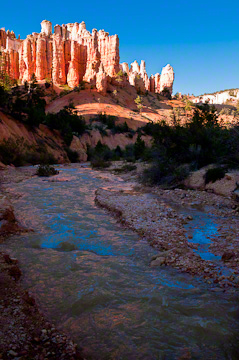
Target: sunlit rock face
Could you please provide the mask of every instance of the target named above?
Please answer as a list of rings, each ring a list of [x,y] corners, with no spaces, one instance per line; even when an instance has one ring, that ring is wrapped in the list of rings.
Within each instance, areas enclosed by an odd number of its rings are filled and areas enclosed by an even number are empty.
[[[169,89],[170,93],[172,94],[173,85],[174,79],[174,72],[172,66],[171,67],[168,63],[162,70],[160,78],[160,92],[162,92],[165,88]]]
[[[200,103],[219,104],[227,104],[227,102],[233,103],[236,104],[236,103],[239,99],[239,89],[231,89],[233,90],[228,90],[222,91],[212,94],[206,94],[196,97],[195,97],[191,100],[195,103]]]
[[[18,52],[21,45],[21,41],[20,39],[16,39],[15,33],[12,31],[7,31],[3,28],[1,29],[0,30],[0,49],[1,55],[0,70],[1,70],[7,73],[11,78],[18,79],[19,77],[19,54]]]
[[[4,28],[0,29],[0,50],[2,54],[1,68],[12,78],[22,82],[31,80],[33,74],[35,74],[37,80],[52,80],[54,84],[62,85],[67,84],[72,88],[78,86],[82,80],[88,82],[100,91],[105,94],[107,87],[107,83],[117,78],[120,69],[123,71],[124,77],[120,85],[124,86],[127,82],[136,87],[137,91],[143,92],[148,91],[161,92],[166,86],[171,93],[174,79],[174,73],[170,64],[163,68],[161,75],[157,74],[149,78],[146,71],[145,61],[142,60],[140,66],[136,60],[132,63],[130,69],[127,63],[119,64],[119,40],[117,35],[109,36],[109,34],[103,30],[99,30],[93,29],[91,33],[87,30],[84,22],[78,23],[71,23],[54,26],[54,30],[52,33],[52,23],[44,19],[41,23],[41,29],[40,33],[34,32],[24,40],[17,39],[14,32],[6,31]]]
[[[52,35],[52,25],[50,21],[44,20],[41,24],[41,33],[34,32],[24,40],[16,39],[15,34],[4,29],[0,29],[0,46],[3,53],[5,71],[14,78],[23,81],[29,81],[34,73],[36,76],[37,80],[52,79],[55,84],[67,84],[71,87],[75,87],[83,80],[91,83],[95,85],[98,71],[102,79],[102,68],[106,76],[115,77],[119,70],[119,41],[117,35],[111,36],[103,30],[98,31],[94,28],[92,33],[86,30],[85,22],[62,25],[56,25]]]
[[[169,64],[163,68],[161,74],[157,73],[149,78],[146,71],[146,65],[144,60],[142,60],[140,66],[136,60],[131,64],[130,70],[126,62],[120,64],[121,70],[128,75],[129,81],[131,85],[136,87],[137,91],[146,92],[144,91],[149,91],[157,93],[161,93],[166,87],[169,91],[172,95],[174,78],[174,73],[173,69]]]
[[[129,67],[128,63],[124,62],[120,64],[120,68],[125,75],[126,73],[128,77],[129,73]]]
[[[96,75],[96,87],[97,89],[102,95],[106,95],[107,87],[107,75],[105,71],[104,70],[103,64],[101,63],[98,73]]]
[[[45,36],[50,36],[52,33],[52,23],[50,21],[44,20],[41,23],[41,33],[47,35]]]

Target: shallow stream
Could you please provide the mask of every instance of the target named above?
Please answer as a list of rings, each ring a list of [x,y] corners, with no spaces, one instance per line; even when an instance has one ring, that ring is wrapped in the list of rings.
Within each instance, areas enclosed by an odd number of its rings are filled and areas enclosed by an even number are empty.
[[[34,232],[19,236],[14,236],[6,244],[1,244],[0,249],[8,252],[19,259],[20,265],[24,273],[23,280],[24,284],[35,297],[40,307],[57,325],[67,331],[76,343],[85,350],[89,358],[102,360],[111,359],[135,360],[178,359],[238,359],[239,309],[239,295],[212,291],[209,287],[198,279],[169,268],[149,268],[149,262],[156,251],[131,231],[125,229],[103,210],[94,204],[95,190],[106,185],[106,181],[98,178],[96,173],[89,169],[71,166],[67,168],[59,168],[64,181],[58,182],[45,181],[41,178],[34,178],[14,185],[13,191],[22,195],[14,204],[17,216],[27,227],[34,228]]]

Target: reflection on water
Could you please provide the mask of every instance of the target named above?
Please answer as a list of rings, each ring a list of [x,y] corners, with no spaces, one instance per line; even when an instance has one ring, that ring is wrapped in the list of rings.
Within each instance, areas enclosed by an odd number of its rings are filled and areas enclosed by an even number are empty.
[[[204,260],[220,260],[221,257],[213,254],[209,251],[209,247],[211,243],[210,238],[218,234],[218,227],[216,223],[216,217],[214,220],[211,215],[210,219],[206,214],[200,212],[198,215],[196,210],[195,212],[196,216],[193,217],[196,219],[196,225],[194,219],[191,223],[191,221],[185,226],[188,231],[188,241],[199,245],[197,250],[195,252]]]
[[[233,337],[238,333],[238,298],[223,293],[219,295],[208,290],[207,286],[199,281],[168,268],[150,268],[148,264],[155,251],[129,230],[124,229],[103,211],[94,205],[94,193],[96,188],[105,185],[103,180],[96,178],[94,172],[88,169],[76,168],[68,168],[60,171],[69,182],[50,182],[35,178],[16,185],[15,191],[24,193],[23,197],[16,202],[17,215],[26,226],[34,228],[36,232],[13,237],[9,243],[0,246],[19,258],[24,274],[24,282],[48,316],[69,332],[77,343],[94,359],[179,359],[180,357],[196,359],[233,359],[232,351],[237,345]],[[215,228],[209,226],[209,230],[213,235]],[[197,228],[199,236],[202,229]]]

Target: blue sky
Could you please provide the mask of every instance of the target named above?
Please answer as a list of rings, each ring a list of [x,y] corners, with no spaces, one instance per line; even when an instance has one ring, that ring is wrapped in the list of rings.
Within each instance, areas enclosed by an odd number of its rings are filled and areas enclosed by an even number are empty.
[[[129,63],[143,59],[146,61],[146,69],[149,75],[161,72],[162,67],[169,63],[173,66],[175,73],[174,93],[179,91],[183,93],[198,94],[239,87],[239,27],[238,23],[239,7],[239,2],[230,0],[190,1],[186,0],[128,1],[94,1],[55,1],[21,1],[11,0],[11,2],[5,1],[1,3],[0,26],[12,30],[23,39],[27,34],[40,31],[40,22],[45,19],[50,21],[54,24],[85,21],[87,29],[91,31],[94,28],[103,29],[111,34],[118,34],[120,41],[120,62],[125,61]]]

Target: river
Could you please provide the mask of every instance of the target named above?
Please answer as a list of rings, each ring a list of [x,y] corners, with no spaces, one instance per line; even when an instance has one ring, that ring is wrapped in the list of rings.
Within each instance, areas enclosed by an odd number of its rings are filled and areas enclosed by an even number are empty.
[[[239,305],[237,293],[212,292],[208,285],[199,279],[170,268],[149,268],[149,262],[156,251],[134,233],[118,224],[112,217],[94,204],[95,190],[106,185],[106,181],[98,177],[96,171],[72,165],[68,167],[58,167],[63,181],[52,182],[44,178],[37,177],[9,186],[9,190],[21,195],[14,203],[16,214],[24,225],[35,230],[31,233],[15,236],[0,246],[0,250],[6,251],[19,260],[23,275],[24,286],[33,294],[40,308],[59,327],[69,333],[74,341],[85,351],[88,359],[110,360],[187,359],[238,359]]]

